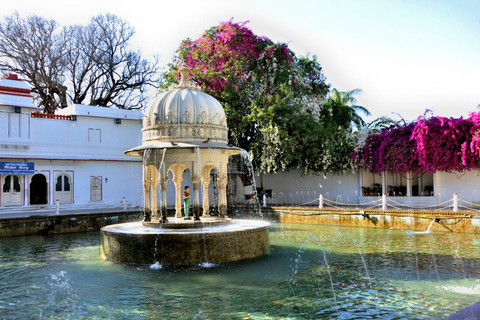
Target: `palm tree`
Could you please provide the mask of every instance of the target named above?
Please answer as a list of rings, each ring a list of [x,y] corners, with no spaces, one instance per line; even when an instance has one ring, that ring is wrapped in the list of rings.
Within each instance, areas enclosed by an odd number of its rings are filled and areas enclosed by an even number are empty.
[[[334,88],[331,94],[327,99],[334,104],[343,109],[345,108],[349,116],[350,120],[358,129],[365,126],[366,124],[365,122],[359,114],[360,112],[369,117],[372,114],[366,108],[357,104],[358,102],[354,96],[354,95],[363,93],[361,89],[354,89],[349,91],[343,92],[339,91]]]
[[[386,129],[392,126],[400,126],[400,121],[396,121],[390,117],[386,116],[382,116],[366,124],[365,129],[368,133],[369,134],[375,133],[379,133],[383,130],[381,129]],[[403,124],[406,125],[406,121],[402,118],[401,119],[402,122],[403,120]]]

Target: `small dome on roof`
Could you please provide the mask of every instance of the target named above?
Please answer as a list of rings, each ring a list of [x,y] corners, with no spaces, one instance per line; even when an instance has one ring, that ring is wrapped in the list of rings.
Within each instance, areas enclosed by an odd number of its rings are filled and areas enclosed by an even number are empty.
[[[3,78],[0,82],[0,86],[2,91],[9,91],[16,92],[20,91],[21,93],[25,93],[29,94],[31,90],[31,87],[25,82],[18,78],[19,77],[15,74],[9,74],[7,77]],[[9,90],[9,89],[13,89],[14,90]]]
[[[212,142],[224,143],[228,143],[228,131],[225,113],[220,103],[213,97],[201,91],[188,80],[189,70],[183,62],[180,69],[181,78],[180,83],[167,92],[160,95],[155,99],[146,111],[143,124],[143,143],[156,141],[163,142],[190,142],[203,141],[207,139]]]
[[[33,104],[33,98],[31,94],[31,87],[25,82],[18,78],[17,74],[9,74],[8,76],[0,81],[0,105],[15,107],[21,107],[35,109],[41,109]]]

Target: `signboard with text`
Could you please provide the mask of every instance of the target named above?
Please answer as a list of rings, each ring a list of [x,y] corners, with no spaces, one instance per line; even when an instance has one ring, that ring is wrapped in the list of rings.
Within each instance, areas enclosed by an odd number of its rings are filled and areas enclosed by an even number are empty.
[[[33,175],[34,173],[34,162],[8,162],[0,161],[0,175]]]

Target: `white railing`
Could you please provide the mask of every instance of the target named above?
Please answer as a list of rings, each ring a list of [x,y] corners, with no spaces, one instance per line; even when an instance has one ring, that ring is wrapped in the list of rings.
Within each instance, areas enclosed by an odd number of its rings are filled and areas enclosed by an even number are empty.
[[[384,194],[381,196],[364,196],[356,197],[353,202],[349,201],[342,201],[342,196],[337,196],[335,200],[330,200],[321,193],[318,198],[309,201],[297,203],[286,203],[287,201],[280,203],[276,202],[274,197],[270,197],[267,195],[263,195],[263,206],[299,207],[315,207],[321,209],[329,209],[327,208],[337,209],[358,208],[363,209],[396,210],[453,211],[453,212],[464,211],[471,211],[480,212],[480,203],[471,202],[459,198],[456,192],[449,200],[439,202],[440,197],[432,196],[417,196],[413,197],[401,196],[388,196]]]

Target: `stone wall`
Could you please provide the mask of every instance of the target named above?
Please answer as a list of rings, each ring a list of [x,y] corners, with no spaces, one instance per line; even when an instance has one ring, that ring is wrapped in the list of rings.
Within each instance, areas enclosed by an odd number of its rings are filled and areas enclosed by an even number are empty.
[[[269,221],[302,223],[367,227],[406,229],[420,231],[426,231],[431,223],[430,231],[444,231],[480,233],[480,217],[471,212],[447,212],[427,213],[419,211],[415,212],[395,212],[391,211],[384,213],[380,211],[331,211],[308,208],[262,208],[262,218]],[[141,221],[143,213],[139,212],[127,212],[122,211],[109,213],[64,215],[18,218],[0,219],[0,237],[21,235],[67,233],[99,230],[103,226],[119,223]],[[246,207],[230,208],[233,218],[260,218],[258,211]],[[169,216],[173,216],[173,211],[169,211]]]
[[[277,208],[262,208],[262,215],[264,219],[272,221],[298,223],[365,227],[386,228],[405,229],[419,231],[425,231],[430,227],[430,231],[463,232],[480,233],[480,217],[472,212],[445,212],[399,211],[361,210],[335,210],[323,209],[325,210],[306,208]],[[246,216],[253,217],[252,212],[246,208],[237,208],[237,212],[242,216]]]
[[[143,213],[136,211],[127,212],[123,211],[116,212],[93,214],[55,215],[56,216],[37,216],[22,218],[14,218],[0,219],[0,237],[16,236],[21,235],[44,234],[71,233],[76,232],[82,232],[98,230],[104,226],[119,223],[141,221]]]

